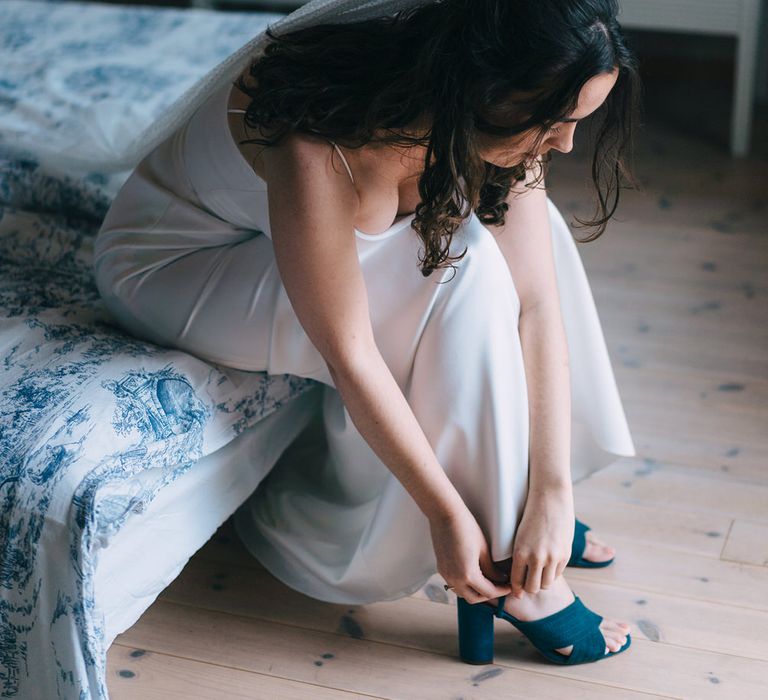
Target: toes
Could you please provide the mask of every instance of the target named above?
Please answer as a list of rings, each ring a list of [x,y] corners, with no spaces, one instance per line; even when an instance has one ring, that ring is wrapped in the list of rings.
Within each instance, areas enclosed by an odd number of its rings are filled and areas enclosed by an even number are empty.
[[[620,623],[610,620],[604,620],[600,625],[600,629],[605,641],[605,654],[618,651],[623,647],[627,640],[626,634],[620,626],[626,626],[625,623]],[[573,644],[569,646],[555,649],[555,651],[567,656],[570,655],[573,649]]]
[[[626,623],[617,621],[612,619],[606,619],[601,624],[601,629],[602,629],[608,632],[614,632],[620,634],[626,634],[630,629],[630,625]]]
[[[603,542],[599,541],[594,541],[590,543],[597,550],[603,550],[606,552],[614,552],[615,550],[609,545]]]
[[[612,651],[618,651],[626,642],[626,636],[620,634],[612,637]]]
[[[615,552],[611,547],[597,545],[591,542],[588,542],[582,555],[583,558],[595,562],[599,562],[606,561],[613,557]]]
[[[599,627],[602,633],[607,647],[610,651],[615,652],[622,648],[627,640],[625,629],[619,625],[625,624],[610,620],[604,620]]]
[[[609,620],[608,623],[613,630],[622,635],[626,635],[630,631],[631,627],[628,623],[622,622],[615,620]]]
[[[613,548],[608,545],[597,537],[593,535],[591,530],[585,534],[585,539],[587,543],[595,545],[598,548],[602,548],[610,552],[614,552]]]

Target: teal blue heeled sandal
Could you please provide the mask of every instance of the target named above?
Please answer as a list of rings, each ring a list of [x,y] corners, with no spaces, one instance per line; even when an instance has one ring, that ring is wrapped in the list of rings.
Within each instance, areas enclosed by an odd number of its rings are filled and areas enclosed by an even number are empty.
[[[574,601],[566,607],[550,615],[535,621],[521,621],[503,610],[505,596],[501,596],[496,605],[484,602],[471,604],[461,597],[457,597],[459,643],[459,655],[464,662],[472,664],[488,664],[494,661],[494,616],[507,620],[526,636],[537,650],[555,664],[572,665],[596,661],[625,651],[631,645],[631,636],[627,634],[625,644],[615,652],[605,652],[606,647],[605,640],[599,628],[602,617],[586,607],[578,596],[574,595]],[[555,650],[573,644],[571,655],[565,655]]]
[[[585,559],[582,556],[586,546],[586,542],[585,533],[592,528],[577,519],[576,518],[575,523],[574,537],[572,545],[571,556],[566,565],[567,566],[586,568],[601,568],[610,565],[614,560],[614,558],[600,562],[596,562]]]

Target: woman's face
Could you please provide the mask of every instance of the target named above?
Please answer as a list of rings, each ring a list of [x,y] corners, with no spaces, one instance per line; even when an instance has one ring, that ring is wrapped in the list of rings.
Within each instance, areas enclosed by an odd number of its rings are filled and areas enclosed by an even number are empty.
[[[601,106],[616,83],[619,73],[618,67],[610,73],[603,73],[589,79],[581,89],[576,109],[562,120],[554,124],[545,135],[536,152],[533,151],[537,135],[536,130],[532,129],[512,137],[498,145],[481,148],[480,153],[483,160],[501,167],[511,167],[533,157],[542,155],[553,149],[565,153],[572,151],[574,134],[578,121],[590,115]]]

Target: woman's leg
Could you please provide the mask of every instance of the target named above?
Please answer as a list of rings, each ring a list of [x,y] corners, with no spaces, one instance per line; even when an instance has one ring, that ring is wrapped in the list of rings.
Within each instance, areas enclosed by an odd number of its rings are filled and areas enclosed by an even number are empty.
[[[269,365],[270,336],[279,283],[270,240],[259,232],[240,234],[241,240],[223,244],[203,246],[198,238],[156,231],[125,236],[123,242],[114,242],[99,256],[96,279],[105,304],[121,325],[136,336],[164,346],[178,348],[205,360],[248,371],[265,371]]]
[[[417,265],[421,241],[411,229],[385,240],[361,242],[360,257],[367,290],[376,345],[405,396],[438,459],[487,536],[493,560],[510,557],[512,539],[526,500],[528,467],[528,407],[525,375],[518,332],[519,303],[509,269],[489,230],[473,215],[457,232],[451,245],[452,256],[469,249],[454,271],[445,268],[424,279]],[[267,486],[254,496],[236,519],[241,536],[260,561],[281,580],[309,595],[334,602],[366,602],[399,598],[420,588],[436,570],[428,522],[406,490],[370,448],[355,427],[336,389],[331,384],[325,389],[322,420],[324,440],[311,458],[287,459],[270,475]]]
[[[514,535],[527,500],[529,419],[526,380],[518,328],[520,305],[509,268],[490,231],[474,216],[458,229],[451,246],[452,256],[469,247],[454,273],[449,269],[424,279],[414,263],[421,243],[413,233],[363,245],[360,250],[376,343],[447,474],[485,533],[494,562],[509,561]],[[288,585],[308,595],[333,602],[360,603],[395,599],[419,590],[436,570],[427,520],[400,483],[362,439],[332,384],[325,388],[323,411],[315,438],[299,446],[268,476],[268,483],[237,512],[236,525],[246,545],[272,573]],[[507,601],[507,610],[523,619],[538,619],[567,606],[574,597],[562,575],[550,589]],[[617,621],[604,619],[600,626],[610,650],[620,648],[624,632]],[[567,293],[583,271],[562,267],[563,287]],[[561,217],[552,221],[558,246],[562,246],[567,229]]]

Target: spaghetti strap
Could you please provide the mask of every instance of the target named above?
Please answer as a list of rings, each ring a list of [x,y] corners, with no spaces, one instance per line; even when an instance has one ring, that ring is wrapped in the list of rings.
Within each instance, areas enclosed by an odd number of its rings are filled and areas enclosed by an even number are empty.
[[[355,182],[353,177],[352,172],[346,158],[338,146],[335,142],[329,139],[329,141],[334,147],[341,158],[353,183]]]

